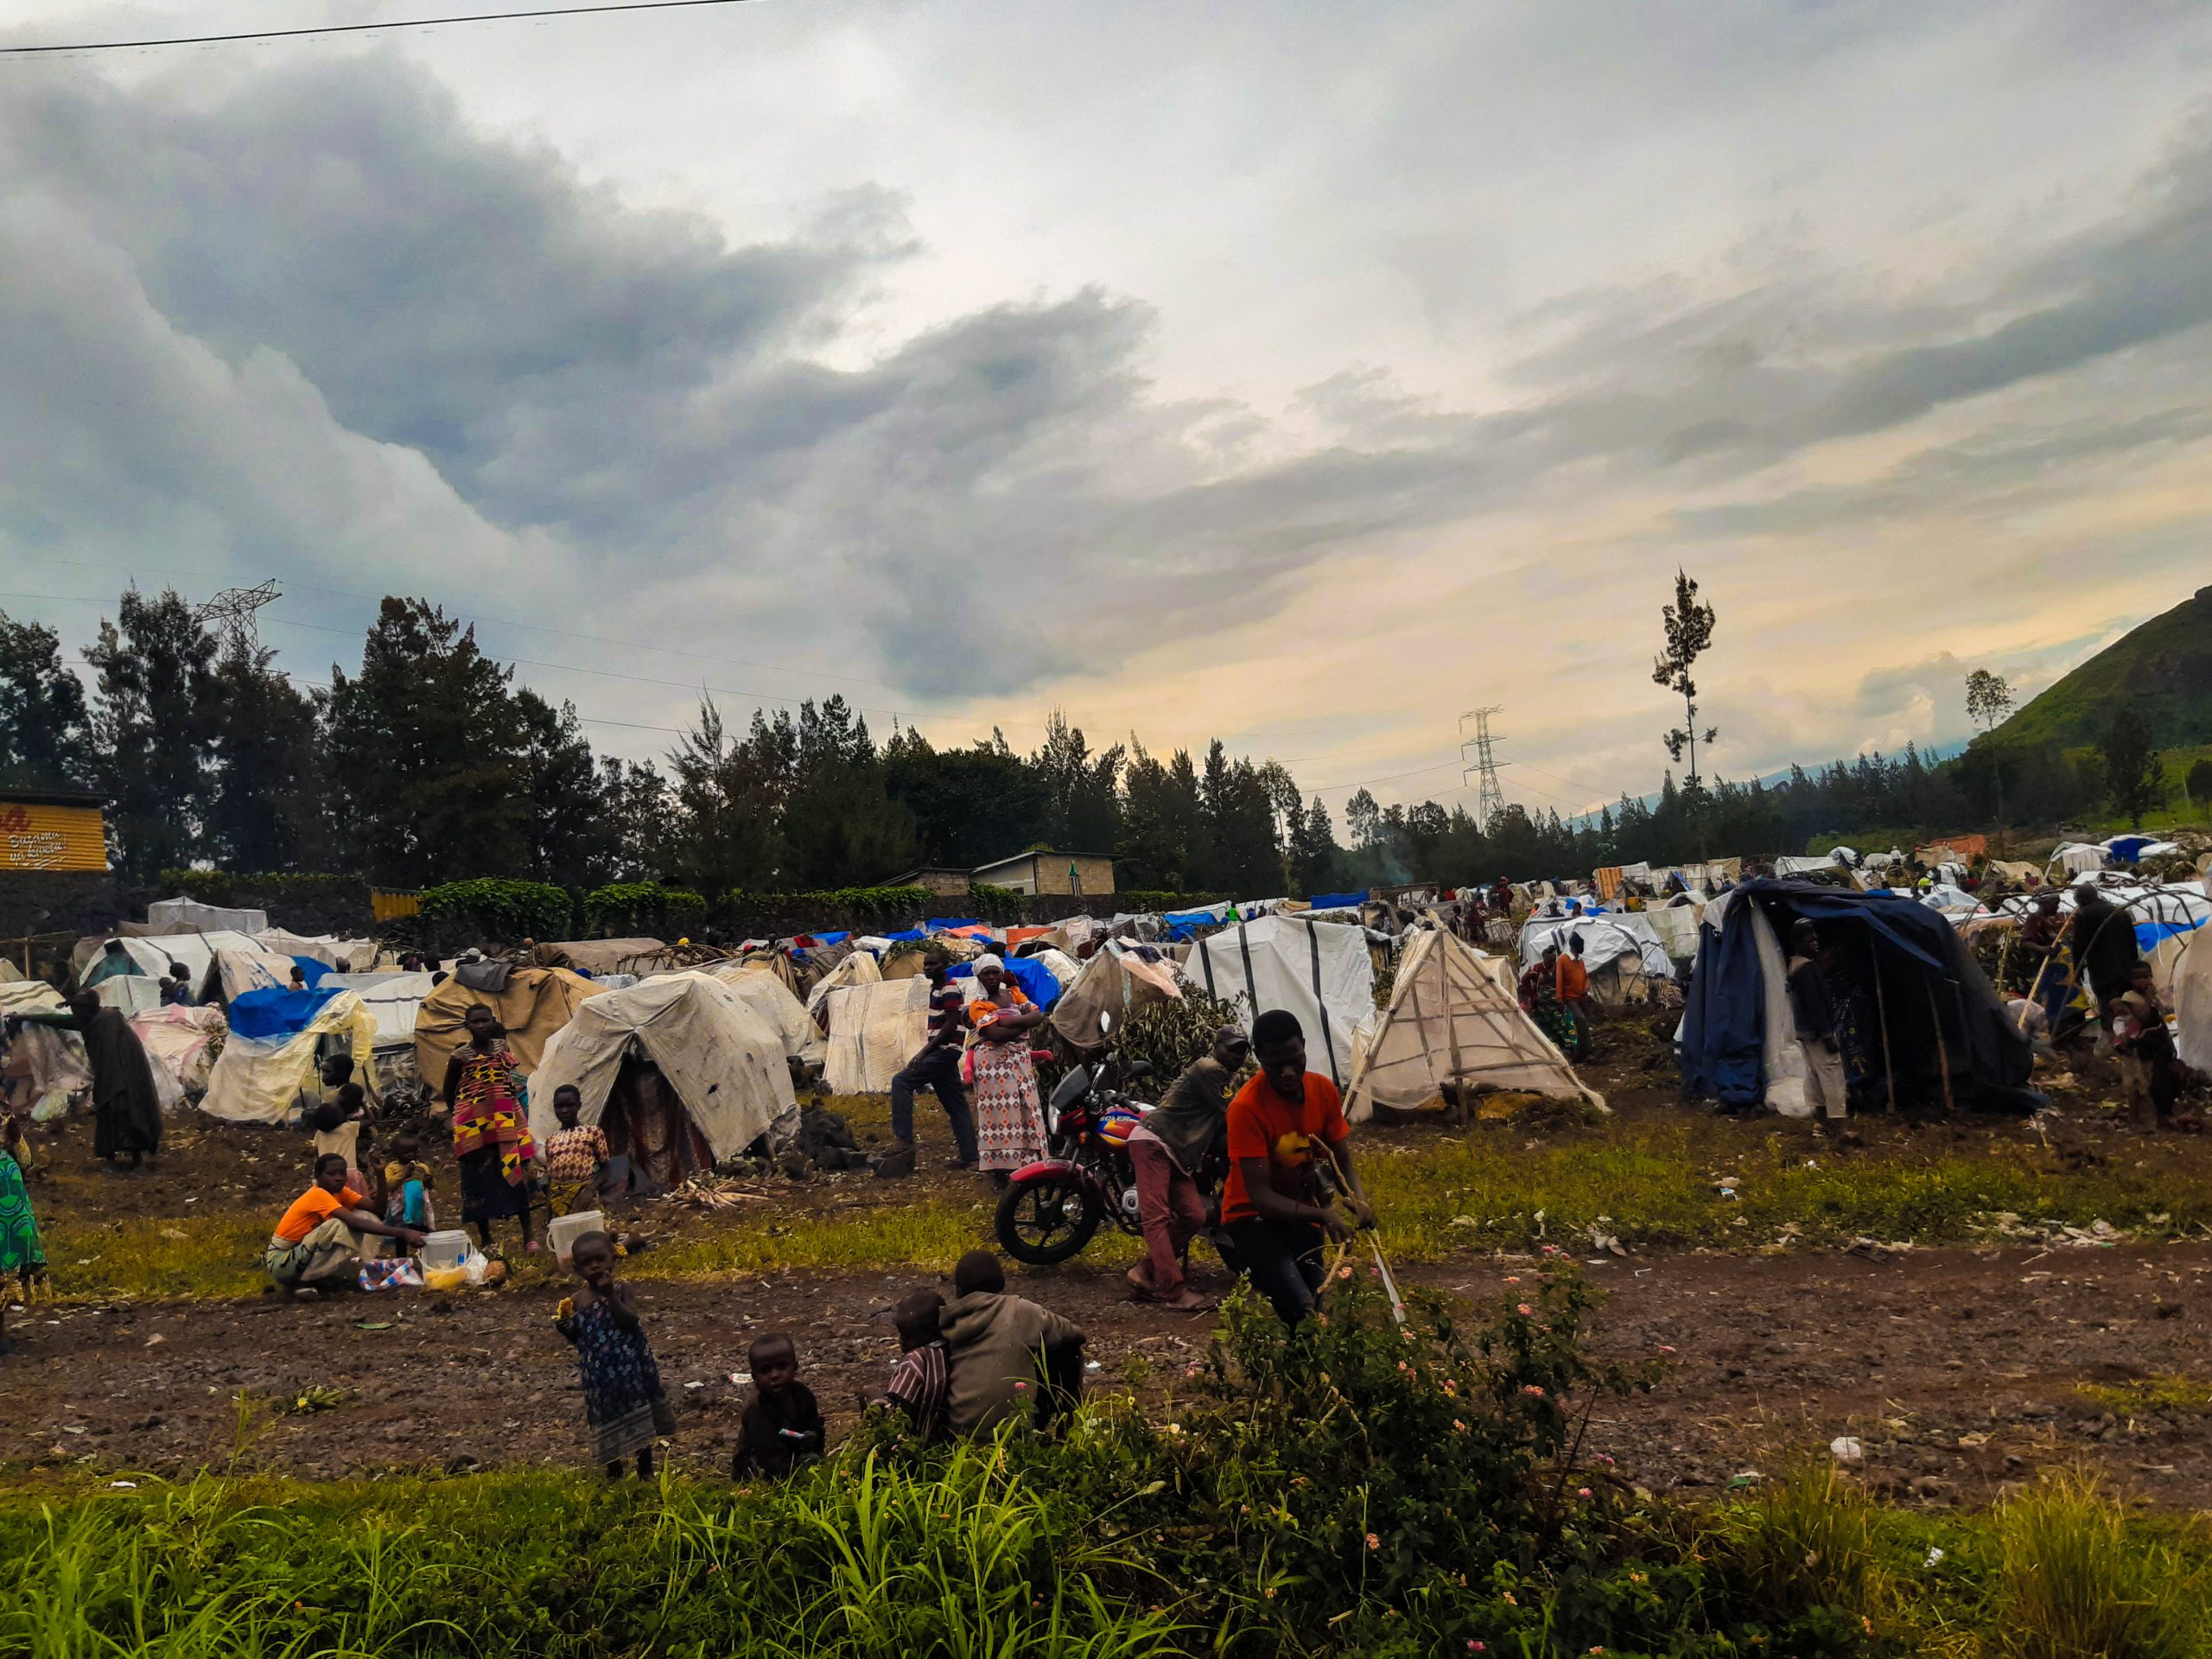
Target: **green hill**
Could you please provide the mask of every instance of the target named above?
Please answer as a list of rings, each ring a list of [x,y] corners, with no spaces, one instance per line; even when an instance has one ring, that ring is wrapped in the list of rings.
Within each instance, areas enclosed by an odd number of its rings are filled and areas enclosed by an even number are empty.
[[[2081,746],[2096,743],[2120,709],[2132,707],[2149,720],[2162,748],[2212,742],[2212,586],[2172,609],[2145,622],[2055,683],[1999,727],[1988,740],[2005,743]]]

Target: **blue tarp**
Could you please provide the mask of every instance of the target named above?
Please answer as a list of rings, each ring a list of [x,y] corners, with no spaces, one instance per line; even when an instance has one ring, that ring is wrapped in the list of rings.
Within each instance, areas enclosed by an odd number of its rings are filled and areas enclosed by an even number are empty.
[[[1309,900],[1310,907],[1315,911],[1357,907],[1367,902],[1365,892],[1313,894]]]
[[[1746,882],[1727,905],[1720,928],[1703,925],[1680,1040],[1687,1091],[1739,1106],[1764,1103],[1764,986],[1749,911],[1753,903],[1764,909],[1785,946],[1788,925],[1796,918],[1864,925],[1877,944],[1889,946],[1878,963],[1890,987],[1887,1005],[1902,1057],[1931,1067],[1939,1057],[1931,1020],[1940,1020],[1954,1076],[1965,1093],[2021,1096],[2031,1069],[2031,1050],[1946,917],[1903,895],[1846,891],[1785,878]]]
[[[885,933],[876,936],[893,943],[918,941],[926,937],[925,929],[917,928]]]
[[[1057,1003],[1063,991],[1058,981],[1042,963],[1026,957],[1008,957],[1002,963],[1007,974],[1039,1009],[1047,1012]],[[948,979],[957,979],[973,976],[972,963],[958,962],[949,969]]]
[[[925,925],[928,931],[934,932],[982,925],[982,922],[976,918],[929,918]]]
[[[341,994],[340,988],[297,990],[265,988],[245,992],[232,1000],[228,1007],[228,1024],[232,1034],[258,1041],[280,1040],[304,1030],[325,1003]]]
[[[334,971],[333,968],[317,959],[307,957],[295,956],[290,959],[302,971],[308,988],[312,988],[319,985],[324,976]]]
[[[826,946],[842,942],[851,937],[850,931],[831,932],[817,931],[806,935],[818,944]]]
[[[2129,863],[2136,862],[2141,849],[2158,840],[2158,836],[2144,835],[2114,836],[2104,844],[2110,856]]]

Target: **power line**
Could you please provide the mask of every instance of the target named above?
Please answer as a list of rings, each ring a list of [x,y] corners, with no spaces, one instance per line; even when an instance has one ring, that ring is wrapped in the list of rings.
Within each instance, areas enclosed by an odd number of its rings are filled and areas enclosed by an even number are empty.
[[[256,41],[443,27],[460,24],[546,19],[580,16],[715,7],[747,3],[749,0],[616,0],[613,3],[439,16],[428,18],[124,41],[38,44],[0,48],[0,57],[21,58],[44,55]]]
[[[1502,706],[1493,705],[1462,713],[1459,728],[1464,734],[1466,721],[1471,719],[1476,722],[1476,736],[1472,741],[1476,752],[1473,771],[1478,774],[1478,788],[1476,816],[1478,823],[1484,828],[1506,805],[1498,774],[1499,764],[1495,758],[1493,746],[1495,740],[1489,725],[1491,716],[1502,711]],[[1463,764],[1466,757],[1467,741],[1462,738],[1461,753]]]

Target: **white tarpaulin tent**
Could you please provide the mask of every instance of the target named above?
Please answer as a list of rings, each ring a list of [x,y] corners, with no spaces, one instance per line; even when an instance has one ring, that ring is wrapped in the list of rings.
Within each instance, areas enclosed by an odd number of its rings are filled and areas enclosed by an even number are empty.
[[[2104,847],[2076,842],[2064,842],[2056,846],[2047,863],[2056,864],[2069,873],[2078,874],[2101,870],[2106,867],[2107,855]]]
[[[213,1065],[201,1107],[212,1116],[229,1121],[282,1124],[315,1081],[316,1056],[321,1038],[332,1034],[343,1034],[354,1060],[372,1089],[377,1085],[372,1058],[376,1024],[357,993],[341,992],[322,1004],[302,1030],[265,1039],[247,1039],[232,1031]]]
[[[930,985],[925,977],[847,986],[832,992],[828,1000],[830,1020],[825,1082],[836,1095],[887,1092],[891,1079],[926,1041]]]
[[[1706,905],[1701,900],[1686,904],[1652,906],[1639,912],[1671,959],[1687,961],[1694,959],[1698,945],[1697,929]],[[1586,935],[1586,950],[1589,943]]]
[[[1362,927],[1275,914],[1223,930],[1196,944],[1180,969],[1185,978],[1224,1001],[1246,995],[1249,1019],[1278,1007],[1295,1014],[1305,1032],[1308,1066],[1326,1070],[1340,1088],[1350,1077],[1353,1033],[1374,1011],[1372,961]]]
[[[378,952],[376,941],[365,938],[346,938],[334,936],[302,936],[280,929],[268,929],[254,934],[255,943],[267,952],[289,957],[305,957],[336,969],[342,962],[350,970],[365,973],[372,969]]]
[[[242,932],[216,931],[121,938],[122,948],[142,974],[156,979],[167,976],[172,962],[185,966],[194,996],[204,995],[217,952],[226,950],[258,950],[251,938]],[[73,969],[80,984],[84,973],[105,954],[105,940],[95,938],[81,942],[73,953]]]
[[[23,1026],[8,1045],[4,1062],[0,1062],[0,1096],[12,1109],[26,1112],[43,1122],[67,1112],[71,1096],[91,1089],[92,1079],[80,1037],[77,1033],[37,1026]],[[57,1013],[66,1007],[62,997],[42,981],[19,978],[0,982],[0,1014]]]
[[[1152,948],[1110,939],[1097,950],[1055,1004],[1048,1016],[1050,1026],[1073,1046],[1088,1051],[1102,1047],[1107,1039],[1098,1020],[1103,1012],[1122,1025],[1137,1009],[1159,1001],[1181,999],[1181,981],[1174,966]],[[1146,950],[1153,950],[1157,960],[1146,960]]]
[[[289,957],[253,947],[243,950],[221,950],[215,954],[221,995],[226,1003],[249,991],[270,988],[289,989],[292,974],[298,965]]]
[[[149,903],[147,926],[168,933],[229,931],[249,934],[259,933],[270,926],[266,912],[259,909],[232,908],[210,906],[188,897],[181,896]]]
[[[874,955],[867,950],[857,948],[850,951],[809,990],[804,1007],[810,1015],[814,1014],[832,992],[848,988],[880,982],[882,977],[880,966]]]
[[[1353,1122],[1370,1118],[1376,1105],[1407,1111],[1440,1103],[1443,1086],[1521,1091],[1561,1098],[1586,1098],[1603,1110],[1603,1097],[1582,1084],[1560,1052],[1520,1006],[1507,963],[1477,951],[1447,931],[1426,929],[1414,935],[1399,963],[1388,1007],[1370,1016],[1356,1034],[1351,1081],[1345,1093],[1345,1116]]]
[[[1523,964],[1536,963],[1554,943],[1566,954],[1573,936],[1582,939],[1582,957],[1590,976],[1590,996],[1599,1004],[1613,1005],[1641,996],[1649,980],[1675,978],[1673,960],[1647,910],[1556,918],[1530,917],[1522,927],[1518,947],[1519,958]]]
[[[158,1009],[162,1005],[158,980],[135,974],[118,974],[101,980],[91,988],[103,1005],[120,1011],[128,1018]]]
[[[186,1007],[172,1005],[131,1015],[129,1021],[147,1053],[162,1111],[173,1111],[207,1090],[211,1077],[213,1038],[228,1029],[222,1010],[213,1007]]]
[[[531,1130],[542,1145],[558,1128],[551,1102],[557,1088],[573,1084],[582,1096],[582,1122],[599,1123],[632,1043],[658,1068],[718,1162],[734,1157],[797,1107],[781,1038],[731,987],[706,973],[685,972],[658,976],[582,1001],[568,1024],[552,1035],[530,1086]]]
[[[706,970],[728,988],[779,1034],[786,1059],[796,1058],[807,1065],[823,1064],[827,1052],[823,1034],[795,994],[766,965],[753,966],[743,962],[724,961]]]
[[[2189,937],[2174,965],[2171,982],[2178,1056],[2183,1063],[2201,1074],[2212,1075],[2212,930],[2201,930]]]

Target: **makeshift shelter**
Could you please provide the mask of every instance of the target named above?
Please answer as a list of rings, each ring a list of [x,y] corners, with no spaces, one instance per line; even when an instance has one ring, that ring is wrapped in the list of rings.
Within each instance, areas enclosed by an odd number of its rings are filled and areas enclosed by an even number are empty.
[[[27,1113],[36,1121],[45,1122],[66,1114],[73,1097],[92,1089],[92,1078],[81,1038],[77,1033],[37,1026],[24,1026],[10,1039],[0,1059],[0,1097],[10,1110]],[[42,981],[19,978],[0,982],[0,1015],[54,1013],[65,1010],[64,998]]]
[[[1444,1104],[1446,1090],[1461,1096],[1483,1090],[1511,1090],[1561,1098],[1584,1098],[1604,1109],[1603,1096],[1582,1084],[1560,1052],[1520,1006],[1508,963],[1477,951],[1447,931],[1425,929],[1413,935],[1397,967],[1389,1005],[1363,1022],[1355,1035],[1351,1077],[1344,1098],[1347,1118],[1357,1122],[1372,1116],[1376,1107],[1408,1111]]]
[[[348,1051],[372,1089],[378,1086],[372,1056],[376,1024],[358,995],[349,991],[264,990],[245,994],[232,1005],[232,1029],[212,1069],[200,1109],[225,1121],[282,1124],[315,1090],[318,1058],[325,1049]]]
[[[302,936],[281,929],[267,929],[253,933],[254,943],[265,951],[296,960],[302,958],[320,963],[329,969],[366,973],[373,969],[378,951],[376,939],[334,936]]]
[[[215,994],[220,984],[215,971],[217,953],[226,950],[252,952],[259,950],[251,937],[242,932],[216,931],[121,938],[124,951],[138,973],[155,979],[166,976],[172,963],[186,967],[195,999],[204,1000]],[[108,936],[93,936],[79,941],[73,951],[72,973],[79,985],[99,965]]]
[[[647,975],[671,965],[671,947],[658,938],[635,937],[630,938],[565,941],[537,945],[534,959],[538,966],[567,968],[594,978],[614,974]]]
[[[1063,994],[1049,1016],[1049,1025],[1075,1048],[1089,1051],[1103,1047],[1108,1038],[1099,1026],[1099,1014],[1108,1012],[1120,1026],[1137,1009],[1156,1002],[1181,998],[1181,982],[1175,969],[1152,947],[1110,940],[1101,945]]]
[[[2046,863],[2046,869],[2054,864],[2070,874],[2088,874],[2105,868],[2107,855],[2104,847],[2077,842],[2063,842],[2055,847]]]
[[[2178,953],[2171,979],[2177,1053],[2183,1063],[2202,1074],[2212,1077],[2212,931],[2201,931],[2192,936]]]
[[[140,974],[117,974],[100,980],[89,988],[104,1006],[116,1009],[130,1018],[162,1007],[159,981]]]
[[[1787,1116],[1810,1116],[1809,1060],[1798,1038],[1788,990],[1784,942],[1796,920],[1810,919],[1820,931],[1832,991],[1867,1035],[1853,1078],[1910,1103],[2019,1109],[2040,1100],[2025,1088],[2032,1064],[2030,1048],[1957,932],[1939,912],[1897,895],[1846,892],[1805,880],[1757,880],[1708,904],[1679,1042],[1688,1092],[1735,1106],[1764,1105]]]
[[[1697,931],[1707,902],[1701,898],[1689,902],[1654,905],[1639,912],[1671,961],[1686,962],[1694,958],[1697,944]]]
[[[888,1090],[891,1079],[926,1041],[930,985],[925,978],[875,981],[836,988],[825,999],[829,1016],[825,1082],[832,1094],[880,1093]]]
[[[150,936],[197,932],[230,931],[251,935],[263,931],[270,926],[266,912],[259,909],[214,906],[183,895],[148,904],[146,931]]]
[[[167,1006],[131,1015],[129,1022],[147,1053],[162,1111],[173,1111],[204,1094],[209,1086],[217,1039],[229,1030],[222,1010],[213,1007]]]
[[[315,988],[350,990],[359,995],[376,1024],[373,1048],[377,1074],[386,1092],[417,1080],[415,1043],[416,1020],[422,1003],[434,988],[431,973],[385,970],[325,976]]]
[[[578,1007],[603,990],[593,982],[563,969],[520,968],[509,972],[499,991],[474,989],[450,977],[424,997],[416,1014],[414,1035],[417,1075],[434,1090],[442,1088],[448,1060],[466,1040],[465,1014],[472,1004],[481,1002],[489,1007],[505,1029],[507,1044],[523,1073],[535,1074],[551,1037],[569,1022]]]
[[[806,995],[804,1007],[810,1015],[816,1014],[830,995],[837,990],[880,982],[883,977],[875,957],[868,951],[854,949],[817,982]]]
[[[1555,943],[1564,954],[1573,937],[1580,937],[1592,1001],[1602,1006],[1620,1006],[1647,1001],[1653,993],[1653,982],[1675,978],[1673,958],[1653,919],[1653,910],[1638,912],[1604,912],[1547,918],[1532,915],[1522,925],[1517,951],[1523,964],[1535,962]]]
[[[2138,950],[2152,966],[2155,988],[2164,995],[2171,993],[2177,964],[2186,945],[2212,918],[2212,901],[2208,899],[2202,882],[2180,882],[2148,887],[2110,872],[2094,884],[2107,900],[2126,912],[2135,933]],[[2001,901],[2000,913],[2022,918],[2034,908],[2031,896],[2016,893]],[[2069,916],[2076,907],[2074,885],[2057,889],[2059,912]]]
[[[573,1084],[582,1096],[581,1122],[601,1126],[612,1151],[658,1185],[672,1188],[696,1171],[741,1155],[748,1145],[798,1110],[782,1039],[733,986],[705,972],[683,971],[660,975],[586,1000],[550,1039],[530,1087],[531,1131],[542,1145],[558,1128],[551,1101],[557,1088]]]
[[[1350,1078],[1352,1032],[1373,1012],[1374,966],[1363,928],[1279,914],[1224,929],[1195,944],[1181,970],[1185,977],[1224,1001],[1243,995],[1252,1017],[1272,1009],[1285,1008],[1297,1016],[1306,1033],[1308,1065],[1325,1071],[1340,1087]]]
[[[253,948],[239,950],[226,949],[216,952],[216,988],[226,1004],[251,991],[270,989],[289,990],[293,969],[302,966],[295,958]]]
[[[826,1058],[826,1043],[823,1033],[798,999],[779,975],[747,962],[718,962],[705,971],[728,988],[779,1035],[786,1059],[797,1059],[809,1065],[823,1064]]]

